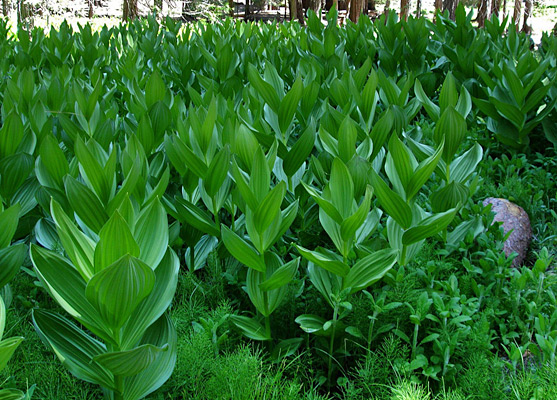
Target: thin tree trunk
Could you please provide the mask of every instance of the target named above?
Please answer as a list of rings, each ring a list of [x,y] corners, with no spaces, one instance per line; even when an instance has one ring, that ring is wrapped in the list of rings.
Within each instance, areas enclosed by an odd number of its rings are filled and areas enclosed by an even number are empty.
[[[88,17],[89,19],[93,18],[94,14],[94,5],[93,0],[87,0],[88,6]]]
[[[349,17],[352,22],[357,23],[360,16],[361,15],[364,3],[364,0],[351,0],[350,3]]]
[[[435,9],[434,14],[434,22],[436,21],[437,13],[441,11],[443,7],[443,1],[441,0],[435,0],[434,5]]]
[[[7,17],[9,13],[9,0],[2,0],[2,11],[3,15]]]
[[[520,17],[521,11],[521,0],[515,0],[514,11],[513,17],[513,21],[518,32],[518,30]]]
[[[391,6],[390,5],[390,0],[386,0],[384,10],[385,17],[388,17],[388,14]]]
[[[449,16],[451,20],[455,20],[455,12],[457,4],[457,0],[444,0],[443,3],[443,11],[449,10]]]
[[[528,25],[528,20],[531,15],[532,11],[532,0],[525,0],[524,19],[522,31],[530,35],[532,31],[532,27]]]
[[[229,15],[232,16],[234,16],[234,0],[228,0],[229,11]]]
[[[123,20],[125,21],[132,20],[136,18],[138,14],[137,5],[137,0],[124,0],[123,5]]]
[[[408,18],[409,12],[410,0],[401,0],[400,5],[401,10],[400,13],[400,19],[403,20],[407,20]]]
[[[422,3],[421,5],[421,0],[417,0],[416,13],[417,18],[420,18],[421,16],[421,9]]]
[[[479,28],[480,27],[484,27],[485,23],[485,21],[488,17],[488,4],[489,0],[480,0],[478,11],[478,15],[477,19]]]
[[[495,16],[499,17],[499,13],[501,6],[501,0],[492,0],[491,9],[491,15],[495,15]]]
[[[297,18],[300,24],[303,26],[305,25],[305,20],[303,8],[302,0],[297,0],[297,9],[296,7],[297,13]]]
[[[506,18],[507,14],[506,6],[507,0],[503,0],[502,10],[503,10],[502,14],[502,18],[500,19],[504,20]]]
[[[249,0],[246,0],[245,7],[244,19],[247,20],[249,20],[250,16],[250,5]]]

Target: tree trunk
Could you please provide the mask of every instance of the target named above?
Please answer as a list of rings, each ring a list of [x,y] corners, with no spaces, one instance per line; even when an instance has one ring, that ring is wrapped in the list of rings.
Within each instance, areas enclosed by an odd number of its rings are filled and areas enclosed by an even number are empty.
[[[485,21],[488,17],[488,11],[489,7],[488,6],[489,0],[480,0],[478,11],[478,15],[477,19],[478,23],[478,27],[484,27],[485,23]]]
[[[153,11],[161,12],[162,10],[163,5],[163,1],[161,0],[154,0],[154,4],[153,9],[154,9]]]
[[[93,0],[87,0],[88,6],[88,17],[89,19],[93,18],[94,14],[94,5]]]
[[[234,8],[235,10],[234,4],[234,0],[228,0],[229,14],[230,16],[234,16]]]
[[[352,22],[357,23],[360,16],[363,10],[364,2],[364,0],[351,0],[350,3],[349,17]]]
[[[250,5],[249,0],[245,0],[245,7],[244,20],[249,20],[250,16]]]
[[[407,20],[408,18],[409,12],[410,0],[401,0],[400,5],[401,10],[400,13],[400,19],[403,20]]]
[[[9,0],[2,0],[2,13],[6,18],[9,14]]]
[[[436,17],[438,12],[442,12],[441,11],[443,7],[443,1],[441,0],[435,0],[434,5],[435,9],[434,16],[434,23],[436,19]]]
[[[443,12],[447,10],[449,11],[449,15],[450,19],[454,21],[455,19],[455,12],[457,4],[457,0],[443,0]]]
[[[519,23],[521,11],[521,0],[515,0],[514,10],[513,21],[515,25],[517,32],[518,30]]]
[[[321,0],[310,0],[309,4],[309,8],[315,12],[318,16],[320,16],[321,2]]]
[[[390,0],[386,0],[384,10],[385,17],[388,17],[388,14],[391,6],[390,4]]]
[[[302,26],[306,24],[305,23],[303,8],[302,0],[297,0],[295,1],[296,5],[296,15],[297,19]]]
[[[522,31],[527,34],[531,34],[532,32],[532,27],[528,25],[528,23],[527,22],[532,13],[532,0],[525,0],[524,19]]]
[[[499,17],[499,11],[501,7],[501,0],[492,0],[491,9],[491,15],[495,15],[495,16]]]
[[[136,18],[138,14],[137,5],[137,0],[124,0],[123,5],[123,20],[126,21],[132,20]]]
[[[417,0],[416,13],[416,17],[419,18],[421,17],[421,9],[422,3],[421,5],[421,0]]]

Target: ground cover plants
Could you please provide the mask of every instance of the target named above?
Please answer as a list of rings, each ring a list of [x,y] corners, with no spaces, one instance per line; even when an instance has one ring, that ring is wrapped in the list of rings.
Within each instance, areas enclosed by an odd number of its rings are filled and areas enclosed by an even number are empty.
[[[311,13],[304,28],[295,23],[261,24],[228,20],[215,24],[146,20],[95,31],[89,27],[12,32],[6,22],[0,23],[0,196],[0,282],[4,307],[0,307],[1,356],[2,377],[0,398],[220,399],[550,399],[556,391],[557,318],[554,269],[557,218],[555,183],[556,39],[546,34],[539,49],[532,49],[528,37],[494,18],[481,30],[472,27],[470,16],[459,6],[455,22],[440,14],[434,23],[421,19],[397,20],[396,13],[339,27],[334,10],[325,24]],[[526,208],[532,219],[534,238],[525,265],[514,269],[502,250],[505,237],[482,198],[503,196]]]

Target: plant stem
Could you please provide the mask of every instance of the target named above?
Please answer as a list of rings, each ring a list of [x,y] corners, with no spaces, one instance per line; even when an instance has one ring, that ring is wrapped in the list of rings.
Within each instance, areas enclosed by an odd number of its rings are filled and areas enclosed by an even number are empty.
[[[328,376],[327,383],[329,390],[331,386],[332,370],[332,365],[334,345],[334,341],[336,328],[336,324],[338,316],[338,305],[335,304],[333,316],[333,322],[332,331],[330,339],[329,349],[328,370]]]
[[[400,265],[403,266],[406,264],[407,250],[407,245],[403,245],[402,247],[400,261]]]
[[[372,335],[375,321],[378,315],[379,314],[375,311],[373,314],[370,324],[369,330],[368,333],[368,351],[370,351],[371,347]]]
[[[414,360],[417,346],[417,342],[419,329],[419,324],[415,324],[412,347],[411,360]]]

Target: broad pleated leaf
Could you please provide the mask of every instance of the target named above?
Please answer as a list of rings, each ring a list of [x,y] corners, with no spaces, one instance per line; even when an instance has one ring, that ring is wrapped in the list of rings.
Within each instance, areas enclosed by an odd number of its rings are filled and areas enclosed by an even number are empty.
[[[62,363],[73,375],[79,379],[94,383],[110,389],[114,389],[113,377],[111,373],[93,360],[94,357],[104,353],[106,349],[105,345],[88,335],[64,317],[60,316],[48,311],[40,310],[33,310],[32,316],[34,325],[37,332],[45,344],[49,345],[55,352]]]
[[[69,176],[64,180],[66,193],[69,201],[76,214],[88,227],[96,233],[99,233],[102,228],[109,218],[104,207],[96,195],[86,186]]]
[[[132,234],[126,221],[122,218],[120,214],[116,211],[102,229],[99,234],[99,241],[96,246],[94,256],[95,272],[99,272],[121,258],[123,255],[130,255],[137,258],[140,254],[140,249]]]
[[[169,238],[168,224],[167,215],[158,198],[150,204],[144,209],[140,213],[137,220],[134,231],[134,236],[138,245],[140,250],[139,255],[140,259],[153,269],[157,267],[167,250]]]
[[[150,344],[145,344],[131,350],[114,352],[108,352],[94,357],[94,360],[117,376],[124,376],[124,377],[136,375],[148,368],[153,361],[159,356],[161,352],[168,351],[168,345],[161,347],[154,346]]]
[[[287,284],[292,281],[295,276],[298,269],[300,259],[297,258],[285,264],[275,271],[273,273],[270,277],[260,284],[259,283],[259,288],[264,291],[267,291],[279,288]]]
[[[0,250],[0,288],[4,287],[19,271],[24,262],[27,255],[27,245],[20,243]]]
[[[258,271],[265,272],[265,265],[264,261],[257,251],[249,244],[226,226],[222,224],[221,229],[222,240],[230,254],[243,264]]]
[[[252,318],[236,315],[230,317],[231,322],[237,327],[238,327],[245,336],[253,340],[264,341],[272,339],[266,335],[264,327],[259,322]]]
[[[395,250],[385,249],[373,253],[357,261],[351,268],[343,283],[344,288],[351,287],[351,293],[354,293],[365,288],[378,281],[393,267],[397,259],[397,253]]]
[[[405,245],[409,245],[432,236],[444,230],[448,226],[455,216],[457,209],[455,208],[439,214],[435,214],[421,221],[418,225],[407,230],[402,237],[402,243]]]
[[[153,289],[155,282],[155,274],[151,268],[138,259],[127,254],[113,264],[102,270],[93,276],[87,285],[85,292],[86,296],[90,303],[96,307],[105,323],[113,328],[118,329],[124,324],[142,300],[150,294]]]
[[[9,246],[18,226],[19,217],[19,213],[21,209],[20,204],[16,204],[3,211],[0,215],[0,249]]]
[[[343,277],[348,274],[350,270],[348,266],[341,261],[333,258],[321,252],[317,251],[311,251],[297,245],[295,245],[301,255],[309,261],[322,268],[323,268],[332,273]]]
[[[388,187],[388,186],[373,169],[370,169],[371,180],[374,192],[381,206],[387,214],[393,218],[399,225],[406,229],[412,224],[412,212],[410,208],[400,196]]]
[[[60,240],[68,256],[77,270],[86,282],[95,274],[94,263],[94,258],[95,244],[91,239],[78,229],[75,225],[64,212],[61,207],[56,201],[51,200],[51,214],[55,222]]]

